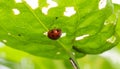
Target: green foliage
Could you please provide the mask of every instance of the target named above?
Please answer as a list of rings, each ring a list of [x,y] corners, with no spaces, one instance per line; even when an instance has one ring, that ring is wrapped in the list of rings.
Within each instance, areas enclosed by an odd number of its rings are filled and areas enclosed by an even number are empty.
[[[94,55],[90,56],[86,56],[82,59],[79,59],[78,61],[80,65],[81,63],[81,69],[88,69],[86,68],[93,69],[97,69],[95,68],[100,69],[109,69],[107,68],[112,69],[117,69],[113,66],[112,66],[110,61],[108,61],[108,59],[98,56],[100,57],[98,57]],[[82,62],[79,62],[80,61]],[[118,67],[118,69],[119,69],[119,68]]]
[[[69,60],[57,60],[40,57],[37,57],[21,51],[19,50],[14,49],[7,46],[2,47],[4,48],[0,48],[0,66],[3,65],[9,67],[7,68],[16,69],[52,69],[50,68],[55,69],[73,69],[73,68],[70,63]],[[102,57],[96,55],[92,56],[94,55],[90,56],[86,56],[82,58],[78,59],[79,64],[81,69],[87,69],[85,68],[94,69],[107,69],[105,68],[114,69],[118,69],[120,68],[118,63],[115,64],[114,67],[110,64],[113,62],[109,62],[108,59],[106,59]]]
[[[4,48],[0,48],[0,66],[3,65],[9,68],[14,69],[52,69],[50,68],[55,69],[72,69],[72,67],[70,63],[69,64],[69,60],[55,60],[41,57],[37,57],[21,51],[14,49],[11,48],[7,46],[2,47]]]
[[[99,2],[98,0],[72,0],[53,0],[59,5],[56,7],[52,8],[49,10],[47,15],[43,14],[42,12],[42,8],[48,6],[46,0],[40,0],[39,3],[39,7],[36,9],[32,9],[27,3],[23,1],[22,3],[17,3],[16,4],[14,0],[0,0],[0,41],[6,44],[6,45],[19,50],[27,52],[36,56],[40,56],[49,58],[64,59],[68,59],[69,57],[66,52],[66,49],[72,51],[70,52],[74,52],[76,57],[81,57],[85,55],[86,54],[98,54],[110,49],[115,46],[118,42],[118,36],[116,33],[115,29],[116,25],[115,24],[117,19],[116,15],[113,14],[114,8],[113,10],[113,5],[110,0],[107,0],[107,4],[106,4],[105,8],[101,9],[98,8]],[[51,29],[55,29],[53,28],[57,28],[61,29],[63,33],[66,33],[66,36],[62,37],[59,39],[55,41],[48,38],[44,33]],[[73,7],[76,12],[76,14],[75,14],[70,17],[63,15],[66,7]],[[15,15],[13,11],[11,10],[15,8],[20,11],[20,15]],[[76,38],[87,34],[88,36],[81,40],[76,40]]]

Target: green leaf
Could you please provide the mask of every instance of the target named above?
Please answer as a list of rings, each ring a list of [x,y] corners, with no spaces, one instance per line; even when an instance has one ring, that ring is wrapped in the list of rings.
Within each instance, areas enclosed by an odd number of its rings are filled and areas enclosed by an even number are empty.
[[[114,12],[118,18],[116,29],[117,32],[120,36],[120,31],[119,33],[120,27],[120,5],[118,4],[114,4]]]
[[[118,17],[118,19],[116,29],[117,33],[120,35],[120,31],[119,33],[120,29],[120,4],[114,4],[115,12]],[[118,49],[120,49],[120,43],[117,45]]]
[[[116,26],[117,20],[118,19],[114,13],[113,15],[112,15],[105,21],[103,26],[99,32],[94,35],[89,36],[89,37],[82,40],[83,41],[78,41],[74,47],[73,48],[78,50],[79,52],[83,52],[89,54],[96,54],[101,53],[112,48],[118,44],[119,42],[119,38],[117,37],[119,37],[115,30]],[[81,45],[79,45],[80,42]]]
[[[90,35],[90,37],[87,33],[88,37],[82,40],[78,40],[74,45],[73,48],[80,52],[83,52],[87,54],[98,54],[110,49],[117,45],[119,42],[119,37],[115,30],[118,19],[118,15],[115,14],[117,13],[113,13],[107,18],[100,18],[105,16],[104,15],[98,16],[100,14],[95,13],[98,15],[93,15],[95,20],[99,22],[97,22],[93,21],[93,26],[91,26],[92,23],[90,25],[90,26],[86,27],[84,31],[80,31],[82,32],[86,31],[88,34],[88,32],[93,33],[95,33]],[[107,9],[106,11],[106,9],[102,12],[106,12],[109,10]],[[91,30],[89,29],[95,29],[95,31]],[[106,15],[108,15],[107,13]],[[97,20],[98,19],[100,20]],[[102,25],[99,25],[100,24]],[[87,31],[88,30],[90,31]]]
[[[49,9],[47,15],[42,12],[42,8],[47,7],[51,4],[48,4],[46,0],[39,0],[39,6],[37,9],[33,9],[24,1],[21,3],[17,3],[16,4],[14,0],[0,0],[0,41],[13,48],[27,52],[37,56],[40,56],[50,58],[69,58],[69,55],[65,52],[70,50],[70,51],[74,53],[76,57],[81,57],[85,55],[90,53],[92,54],[96,53],[100,53],[107,50],[112,48],[113,47],[118,43],[117,37],[115,30],[115,25],[114,25],[110,23],[111,21],[108,17],[113,13],[113,6],[110,0],[107,0],[107,3],[105,7],[101,9],[98,8],[99,4],[99,0],[74,0],[76,1],[70,0],[54,0],[58,5],[57,7],[53,7]],[[55,41],[50,39],[45,35],[43,34],[54,28],[58,28],[62,30],[62,32],[66,34],[64,37],[62,37]],[[70,8],[75,9],[76,13],[70,17],[64,15],[65,10],[66,8]],[[21,13],[17,15],[14,14],[13,9],[18,9]],[[86,35],[88,36],[81,40],[76,40],[77,37],[81,36]],[[109,40],[107,41],[108,38],[114,39],[114,42],[109,42]],[[105,23],[107,18],[107,22],[109,23],[108,25],[104,25],[104,21]],[[113,21],[117,20],[114,16]],[[74,48],[74,49],[71,48],[75,47]]]

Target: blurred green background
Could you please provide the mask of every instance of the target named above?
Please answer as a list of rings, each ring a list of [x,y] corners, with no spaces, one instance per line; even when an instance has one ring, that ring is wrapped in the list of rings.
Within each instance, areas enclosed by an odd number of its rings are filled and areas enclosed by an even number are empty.
[[[55,60],[41,57],[37,57],[24,52],[13,49],[4,45],[5,44],[0,43],[1,44],[0,49],[0,69],[73,69],[71,64],[70,64],[69,60]],[[82,58],[80,58],[77,60],[81,68],[82,69],[120,69],[120,54],[119,47],[116,47],[112,49],[103,53],[104,54],[96,55],[88,55]]]

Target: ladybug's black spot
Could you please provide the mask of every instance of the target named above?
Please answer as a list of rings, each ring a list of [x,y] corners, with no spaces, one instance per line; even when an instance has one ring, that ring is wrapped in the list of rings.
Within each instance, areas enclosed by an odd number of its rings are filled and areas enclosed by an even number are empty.
[[[57,35],[55,36],[58,38],[61,36]]]
[[[54,37],[54,35],[51,36]]]

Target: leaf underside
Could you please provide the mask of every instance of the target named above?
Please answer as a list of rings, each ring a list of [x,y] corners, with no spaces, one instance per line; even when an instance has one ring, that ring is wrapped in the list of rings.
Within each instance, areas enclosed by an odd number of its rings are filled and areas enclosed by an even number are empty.
[[[61,46],[61,44],[63,45],[70,50],[74,52],[76,57],[81,57],[85,55],[86,54],[98,54],[110,49],[115,46],[118,42],[118,36],[115,30],[117,19],[116,15],[113,12],[113,4],[108,0],[106,6],[102,9],[98,9],[99,1],[97,0],[74,0],[76,1],[70,0],[53,0],[59,5],[56,7],[50,8],[46,16],[42,11],[43,6],[44,7],[48,7],[49,5],[46,0],[40,0],[39,3],[39,7],[36,9],[32,9],[26,2],[18,3],[17,3],[13,0],[0,0],[0,41],[6,44],[6,45],[16,49],[30,53],[34,55],[39,56],[50,58],[62,59],[69,58],[66,52]],[[67,34],[63,37],[62,37],[57,40],[52,40],[47,37],[44,33],[49,32],[47,31],[55,28],[60,28],[64,34],[65,33]],[[76,12],[75,14],[70,17],[68,17],[64,15],[65,9],[67,7],[73,7]],[[14,9],[14,8],[18,9],[21,13],[19,15],[15,15],[12,9]],[[76,38],[85,35],[90,35],[80,40],[76,40]]]

